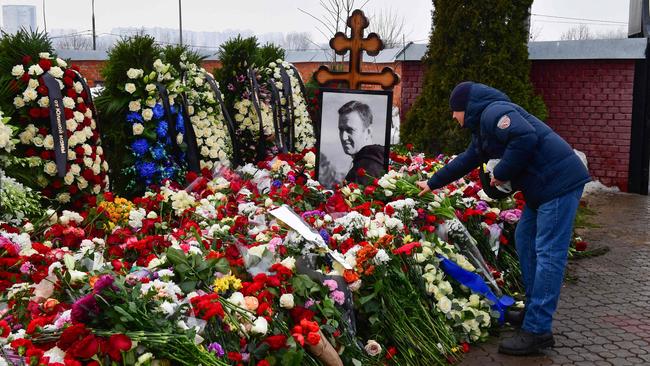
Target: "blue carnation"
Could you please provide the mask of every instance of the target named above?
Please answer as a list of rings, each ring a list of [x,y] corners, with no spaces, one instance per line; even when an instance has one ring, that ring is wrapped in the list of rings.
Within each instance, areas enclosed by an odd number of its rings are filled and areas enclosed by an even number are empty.
[[[164,120],[159,122],[157,127],[156,130],[157,135],[159,139],[164,139],[167,137],[168,133],[168,123]]]
[[[161,119],[164,115],[164,109],[162,105],[161,104],[157,104],[153,107],[152,112],[153,110],[153,118],[156,119]]]
[[[134,141],[131,146],[132,149],[137,156],[141,156],[145,154],[148,150],[149,149],[149,145],[145,138],[139,138]]]
[[[155,160],[164,160],[167,158],[165,149],[160,145],[156,145],[152,150],[152,155]]]
[[[143,119],[140,113],[138,112],[131,112],[127,114],[126,118],[127,122],[133,123],[140,122],[140,123],[143,122]]]
[[[156,166],[154,163],[150,162],[141,162],[136,165],[136,168],[139,175],[147,180],[152,177],[156,172]]]

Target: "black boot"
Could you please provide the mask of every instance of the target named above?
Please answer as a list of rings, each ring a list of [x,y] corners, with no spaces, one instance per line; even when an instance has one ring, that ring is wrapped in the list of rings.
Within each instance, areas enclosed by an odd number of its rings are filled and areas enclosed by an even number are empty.
[[[498,352],[511,355],[530,355],[539,353],[541,349],[551,347],[554,345],[553,335],[551,332],[542,334],[535,334],[520,329],[512,337],[501,339]]]
[[[519,328],[520,328],[524,320],[525,313],[525,309],[508,309],[505,311],[504,318],[505,322],[509,323],[512,327]]]

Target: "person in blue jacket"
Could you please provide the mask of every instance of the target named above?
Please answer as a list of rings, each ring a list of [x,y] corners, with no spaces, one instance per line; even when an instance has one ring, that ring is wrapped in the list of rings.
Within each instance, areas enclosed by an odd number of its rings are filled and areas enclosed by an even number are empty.
[[[536,353],[543,348],[553,346],[552,318],[557,306],[575,217],[584,186],[591,178],[585,166],[567,142],[540,120],[510,100],[503,92],[480,83],[462,82],[453,89],[450,98],[452,117],[463,127],[471,130],[472,138],[468,148],[426,181],[417,182],[422,194],[443,187],[467,174],[489,159],[501,159],[494,169],[490,185],[497,186],[509,181],[514,191],[518,190],[523,193],[526,203],[515,233],[515,242],[520,263],[526,298],[521,327],[514,336],[502,339],[499,346],[499,352],[508,354],[521,355]],[[511,314],[510,319],[518,316]]]

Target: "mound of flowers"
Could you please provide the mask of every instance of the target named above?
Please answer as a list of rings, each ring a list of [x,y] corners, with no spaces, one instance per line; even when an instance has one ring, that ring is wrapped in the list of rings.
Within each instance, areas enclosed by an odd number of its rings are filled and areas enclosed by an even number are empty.
[[[470,344],[484,339],[500,317],[499,303],[481,293],[473,293],[450,275],[449,266],[483,278],[497,296],[515,291],[519,284],[509,281],[509,269],[488,258],[487,266],[475,257],[476,239],[499,229],[497,259],[512,251],[509,241],[523,201],[516,199],[495,203],[483,196],[479,184],[470,176],[419,200],[414,182],[444,164],[442,160],[425,159],[423,155],[393,155],[394,164],[388,174],[365,187],[351,184],[329,191],[313,180],[315,154],[310,150],[302,154],[286,154],[232,171],[226,167],[210,176],[189,175],[187,188],[169,180],[157,189],[130,200],[107,193],[98,196],[98,206],[77,211],[50,212],[47,223],[3,224],[0,230],[0,283],[7,306],[0,321],[2,339],[15,356],[32,365],[101,363],[150,364],[155,360],[168,360],[180,365],[317,365],[358,364],[441,365],[459,360]]]

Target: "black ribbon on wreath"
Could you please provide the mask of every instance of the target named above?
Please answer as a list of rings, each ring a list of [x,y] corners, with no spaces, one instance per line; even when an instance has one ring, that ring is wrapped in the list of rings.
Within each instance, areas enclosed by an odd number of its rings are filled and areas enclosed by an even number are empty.
[[[239,166],[241,162],[238,139],[237,138],[233,121],[225,105],[222,95],[216,82],[212,75],[206,72],[204,75],[215,96],[225,120],[228,131],[231,138],[232,152],[232,162],[233,166]]]
[[[280,92],[276,85],[275,86],[276,81],[271,78],[268,82],[271,92],[271,104],[273,116],[273,122],[275,134],[275,139],[276,145],[282,153],[286,153],[287,149],[284,137],[284,116],[286,113],[282,105]]]
[[[191,171],[199,173],[200,169],[199,154],[197,141],[195,132],[187,111],[188,102],[186,94],[183,92],[181,95],[180,112],[183,118],[184,128],[185,129],[184,140],[187,145],[187,153],[186,158],[188,163],[188,167]]]
[[[257,116],[258,116],[259,126],[259,141],[256,153],[257,153],[256,160],[258,161],[262,161],[266,158],[267,150],[267,143],[265,138],[264,129],[261,111],[260,102],[260,94],[259,85],[257,81],[257,75],[254,69],[248,68],[248,76],[251,90],[250,91],[250,97]]]
[[[283,94],[286,100],[285,107],[285,120],[284,126],[287,126],[287,140],[288,150],[291,152],[295,152],[295,121],[293,101],[293,91],[291,83],[291,79],[284,67],[280,67],[280,72],[282,80],[283,90]]]
[[[50,111],[50,131],[53,137],[55,158],[55,162],[57,167],[57,175],[62,178],[66,175],[67,171],[68,145],[68,139],[65,112],[63,104],[63,97],[59,83],[52,75],[46,72],[43,76],[43,80],[48,90],[48,94]]]
[[[171,143],[174,155],[177,159],[181,159],[181,150],[176,140],[176,136],[178,132],[176,126],[176,122],[172,115],[171,108],[169,100],[169,95],[165,86],[160,83],[156,83],[159,95],[162,100],[163,107],[168,124],[168,131],[173,131],[174,133],[169,136]]]

